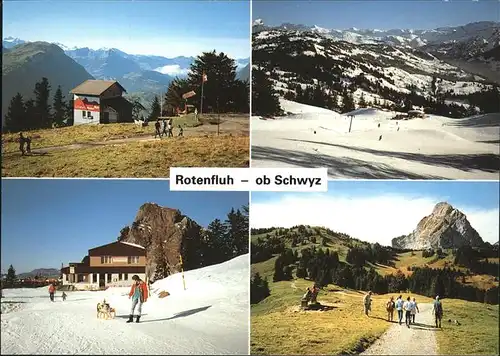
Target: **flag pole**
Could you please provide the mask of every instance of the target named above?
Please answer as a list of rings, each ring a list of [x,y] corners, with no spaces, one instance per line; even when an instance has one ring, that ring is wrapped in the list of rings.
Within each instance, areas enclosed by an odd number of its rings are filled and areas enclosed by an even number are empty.
[[[204,88],[205,77],[205,73],[203,70],[202,74],[202,78],[201,93],[201,97],[200,112],[200,116],[202,115],[203,111],[203,106]]]
[[[179,255],[181,268],[181,273],[182,277],[183,285],[184,290],[186,290],[185,281],[183,269],[183,266],[182,255]]]

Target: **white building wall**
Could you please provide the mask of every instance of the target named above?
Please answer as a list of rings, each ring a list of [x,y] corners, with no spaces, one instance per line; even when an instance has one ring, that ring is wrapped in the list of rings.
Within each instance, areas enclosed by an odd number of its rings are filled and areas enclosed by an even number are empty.
[[[100,124],[100,98],[95,96],[86,96],[78,95],[74,94],[74,103],[73,101],[74,109],[74,125],[89,124]],[[83,101],[86,101],[94,104],[87,104]],[[90,113],[91,118],[88,117]]]

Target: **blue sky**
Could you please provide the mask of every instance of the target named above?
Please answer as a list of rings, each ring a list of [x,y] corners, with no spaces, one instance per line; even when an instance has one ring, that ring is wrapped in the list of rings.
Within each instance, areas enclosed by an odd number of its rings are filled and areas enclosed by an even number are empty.
[[[239,208],[248,203],[248,192],[182,192],[170,191],[168,181],[122,180],[45,180],[41,179],[25,180],[4,180],[2,184],[1,251],[2,273],[12,264],[19,273],[31,271],[36,268],[60,268],[61,263],[80,261],[90,248],[114,241],[119,235],[121,228],[132,223],[141,205],[147,202],[154,202],[160,205],[178,209],[201,225],[206,226],[215,218],[224,219],[232,207]]]
[[[436,203],[446,201],[464,213],[473,227],[477,230],[485,241],[496,242],[499,238],[499,182],[429,181],[343,181],[341,182],[329,182],[328,193],[284,193],[252,192],[251,201],[251,217],[250,222],[253,227],[281,226],[286,227],[302,224],[325,226],[337,231],[348,233],[363,240],[389,245],[392,238],[411,232],[422,218],[430,214]]]
[[[316,25],[326,28],[345,29],[353,27],[364,29],[378,29],[385,30],[398,28],[413,29],[433,29],[438,27],[464,25],[471,22],[482,21],[500,21],[500,2],[496,0],[452,0],[448,1],[438,0],[366,0],[298,1],[277,1],[253,0],[252,15],[253,19],[263,19],[265,24],[274,26],[285,22],[308,25]]]
[[[234,58],[245,58],[250,56],[250,0],[232,1],[186,1],[149,1],[143,0],[131,1],[123,0],[89,1],[62,0],[56,1],[3,1],[3,37],[11,36],[30,41],[40,41],[57,42],[69,46],[87,47],[96,49],[101,47],[116,48],[131,54],[151,54],[169,57],[182,56],[195,56],[209,50],[223,51]]]

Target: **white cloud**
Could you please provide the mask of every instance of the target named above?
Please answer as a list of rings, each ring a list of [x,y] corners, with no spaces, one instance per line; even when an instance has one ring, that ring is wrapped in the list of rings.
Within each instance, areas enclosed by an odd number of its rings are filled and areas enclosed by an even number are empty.
[[[391,239],[398,236],[412,232],[420,220],[431,213],[435,204],[443,200],[438,198],[428,197],[412,197],[400,195],[384,195],[365,197],[337,197],[311,194],[307,196],[289,195],[277,200],[262,202],[251,202],[251,224],[253,228],[278,226],[283,227],[289,227],[301,224],[327,227],[335,231],[342,232],[365,241],[378,242],[384,245],[391,245]],[[485,241],[494,242],[498,241],[498,209],[488,210],[480,210],[473,207],[453,206],[466,214],[471,224],[479,233]]]
[[[165,65],[167,66],[160,67],[155,69],[155,71],[165,74],[173,76],[180,75],[187,75],[189,72],[189,68],[181,68],[180,65]]]

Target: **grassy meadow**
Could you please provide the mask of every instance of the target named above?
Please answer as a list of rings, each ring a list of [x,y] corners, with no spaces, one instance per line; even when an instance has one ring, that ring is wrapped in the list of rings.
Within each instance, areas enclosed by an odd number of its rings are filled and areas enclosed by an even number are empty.
[[[94,177],[115,178],[122,177],[155,178],[169,177],[169,167],[247,167],[249,163],[249,136],[224,136],[203,136],[181,137],[153,141],[133,142],[118,144],[103,145],[87,148],[55,151],[40,155],[21,156],[17,154],[3,156],[2,165],[3,176],[10,177]]]
[[[303,311],[299,308],[301,298],[307,287],[312,285],[312,282],[300,279],[292,282],[288,281],[270,283],[271,295],[251,308],[251,354],[355,354],[364,350],[386,331],[392,324],[386,320],[385,304],[390,295],[374,295],[371,314],[368,318],[363,312],[363,298],[365,293],[341,288],[333,285],[323,288],[318,296],[318,302],[333,309],[324,311]],[[430,302],[429,298],[421,296],[415,296],[421,303]]]
[[[499,355],[499,306],[461,300],[455,299],[444,299],[443,302],[444,315],[442,332],[436,333],[439,354],[454,355],[482,355],[486,354],[495,355]],[[461,325],[454,325],[453,320],[457,320]],[[447,320],[452,320],[451,324]]]

